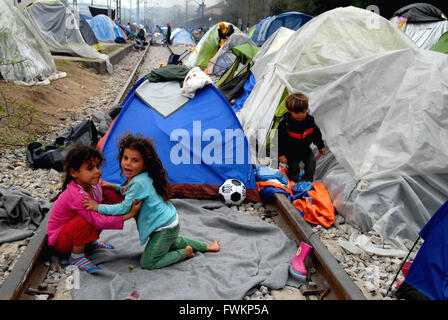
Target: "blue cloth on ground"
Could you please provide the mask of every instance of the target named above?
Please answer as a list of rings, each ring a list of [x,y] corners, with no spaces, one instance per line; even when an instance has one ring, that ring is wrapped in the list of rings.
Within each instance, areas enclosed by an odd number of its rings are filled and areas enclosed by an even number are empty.
[[[299,175],[299,181],[293,185],[292,190],[295,195],[296,192],[309,191],[314,189],[312,182],[304,180],[303,179],[304,171],[301,171]]]

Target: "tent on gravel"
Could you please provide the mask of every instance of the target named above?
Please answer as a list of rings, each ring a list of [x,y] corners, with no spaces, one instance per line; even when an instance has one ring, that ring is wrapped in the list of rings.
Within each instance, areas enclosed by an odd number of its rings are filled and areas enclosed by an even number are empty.
[[[429,49],[438,42],[438,41],[443,34],[448,31],[448,20],[444,13],[436,7],[428,3],[413,3],[397,10],[391,20],[422,49]]]
[[[251,34],[251,38],[257,46],[262,46],[265,41],[281,27],[287,28],[295,31],[313,18],[314,17],[300,12],[286,12],[281,14],[277,15],[270,16],[263,19],[255,26]]]
[[[219,42],[218,32],[219,24],[216,24],[208,30],[202,37],[198,43],[194,52],[186,59],[185,64],[186,66],[191,67],[197,66],[206,68],[210,60],[216,54],[218,50]],[[234,25],[230,23],[224,22],[227,26],[232,25],[234,29],[234,33],[240,33],[241,31]]]
[[[24,14],[37,32],[53,53],[66,53],[88,58],[101,59],[106,61],[108,71],[111,73],[113,68],[109,61],[109,57],[96,51],[101,48],[95,35],[86,20],[80,15],[78,10],[59,0],[45,1],[47,0],[35,1],[24,9]]]
[[[6,1],[0,1],[0,73],[2,77],[8,81],[22,81],[28,83],[35,83],[34,79],[42,80],[57,72],[53,58],[48,48],[25,17],[16,8]]]
[[[213,85],[208,85],[196,91],[194,98],[189,99],[181,95],[179,81],[155,81],[144,77],[137,82],[122,103],[123,107],[106,134],[98,144],[106,159],[102,172],[104,179],[113,183],[123,183],[117,159],[117,140],[122,133],[129,131],[142,134],[153,139],[158,153],[166,170],[175,195],[179,197],[217,199],[219,188],[225,180],[232,178],[243,182],[247,190],[247,199],[251,201],[260,201],[249,153],[249,145],[239,122],[227,101]],[[169,69],[184,68],[189,69],[183,66],[167,65]]]
[[[421,49],[390,21],[370,11],[352,7],[346,7],[328,11],[316,17],[294,33],[272,60],[265,66],[242,110],[238,115],[249,141],[255,137],[262,146],[266,143],[275,113],[286,88],[288,92],[299,91],[309,96],[310,110],[321,130],[329,152],[318,160],[315,178],[323,183],[333,198],[335,209],[345,217],[345,222],[359,226],[364,232],[374,230],[381,235],[384,244],[390,244],[406,251],[405,240],[415,241],[418,232],[448,197],[448,124],[448,115],[444,110],[448,100],[444,84],[448,82],[448,67],[445,54]],[[251,69],[256,69],[257,61]]]

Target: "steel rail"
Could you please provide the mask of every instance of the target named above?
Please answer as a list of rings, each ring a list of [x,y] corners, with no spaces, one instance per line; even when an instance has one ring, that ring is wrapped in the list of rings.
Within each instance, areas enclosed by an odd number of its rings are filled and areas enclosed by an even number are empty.
[[[334,256],[329,252],[327,248],[320,240],[309,224],[298,214],[297,210],[287,198],[284,194],[276,193],[274,196],[276,206],[279,212],[291,228],[299,240],[304,242],[313,247],[311,258],[313,262],[313,266],[324,276],[330,289],[332,290],[339,300],[366,300],[366,298],[360,290],[338,263]]]
[[[277,210],[298,239],[305,242],[313,247],[312,252],[309,257],[316,270],[324,276],[326,288],[320,299],[327,295],[330,290],[337,300],[367,300],[360,290],[354,283],[340,266],[337,261],[320,240],[305,220],[301,217],[288,199],[282,194],[274,194],[275,204]],[[26,249],[19,258],[11,272],[0,288],[0,300],[18,300],[27,299],[26,295],[27,287],[31,282],[31,277],[34,272],[44,274],[49,269],[42,269],[43,261],[42,256],[51,251],[47,245],[46,227],[49,215],[48,213],[31,239]],[[136,80],[137,72],[141,65],[150,47],[149,45],[145,50],[144,54],[135,67],[127,81],[115,100],[113,105],[121,104],[125,96]],[[38,282],[43,280],[42,275],[40,280],[34,281],[35,287]]]

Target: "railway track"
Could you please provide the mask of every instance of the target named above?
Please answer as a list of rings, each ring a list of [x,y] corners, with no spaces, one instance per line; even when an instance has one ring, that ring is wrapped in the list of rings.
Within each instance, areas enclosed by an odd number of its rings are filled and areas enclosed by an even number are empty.
[[[326,247],[320,240],[311,227],[299,214],[284,194],[274,194],[274,210],[278,212],[277,223],[285,232],[291,238],[299,244],[302,241],[314,247],[306,261],[307,266],[311,271],[308,284],[301,286],[300,290],[306,299],[319,300],[367,300],[362,292],[349,277]],[[35,234],[31,239],[26,249],[16,262],[11,272],[0,288],[0,300],[33,300],[36,294],[48,294],[51,298],[55,293],[56,289],[43,284],[50,267],[49,261],[53,250],[47,246],[46,226],[49,217],[48,213]],[[150,47],[149,45],[112,105],[117,105],[122,102],[126,95],[138,79],[138,71]]]

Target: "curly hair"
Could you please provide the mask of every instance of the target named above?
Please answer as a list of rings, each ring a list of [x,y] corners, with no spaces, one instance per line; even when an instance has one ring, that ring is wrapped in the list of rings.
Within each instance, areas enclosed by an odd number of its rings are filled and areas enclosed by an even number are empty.
[[[122,171],[121,162],[125,149],[127,148],[138,151],[141,155],[144,161],[144,171],[148,173],[148,176],[152,178],[156,190],[161,197],[167,202],[171,197],[171,189],[167,177],[167,172],[162,163],[156,151],[151,138],[145,137],[140,133],[133,135],[128,131],[120,136],[118,144],[118,159],[120,168]]]
[[[74,142],[68,149],[68,151],[65,156],[63,164],[65,176],[62,185],[62,189],[57,196],[50,200],[51,203],[56,200],[62,192],[66,189],[68,184],[74,179],[70,174],[70,170],[73,169],[76,171],[79,170],[83,163],[86,162],[90,163],[96,160],[101,165],[105,160],[101,152],[91,145],[83,144]]]

